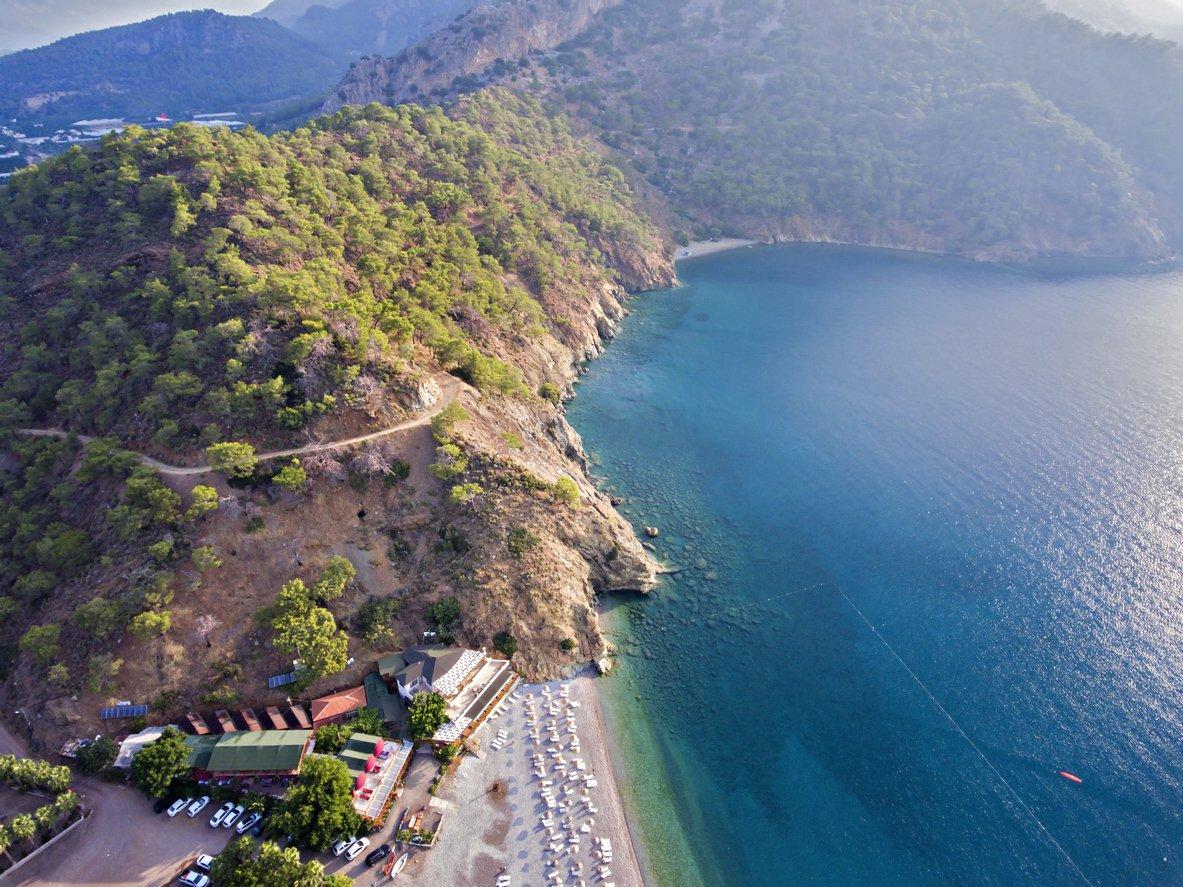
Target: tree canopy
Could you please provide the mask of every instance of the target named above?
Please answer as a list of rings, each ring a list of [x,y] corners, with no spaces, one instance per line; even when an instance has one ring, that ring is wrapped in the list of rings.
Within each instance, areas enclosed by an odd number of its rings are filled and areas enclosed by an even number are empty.
[[[181,732],[173,727],[167,727],[159,739],[144,746],[132,760],[131,774],[133,783],[151,797],[162,798],[167,794],[174,780],[188,773],[190,769],[188,763],[190,751]]]
[[[421,692],[414,695],[409,707],[407,726],[412,738],[416,740],[429,739],[448,720],[447,703],[443,696],[434,692]]]
[[[360,818],[353,806],[353,779],[346,765],[338,759],[320,754],[315,754],[306,758],[296,783],[288,789],[272,818],[269,828],[272,834],[292,835],[298,845],[319,851],[327,849],[334,840],[342,835],[356,834],[360,827]]]
[[[284,585],[276,599],[276,615],[272,623],[274,631],[273,643],[276,648],[299,656],[301,674],[308,680],[345,670],[348,653],[348,636],[339,629],[331,612],[314,603],[303,581],[295,578]]]
[[[281,848],[273,842],[267,841],[258,846],[250,837],[242,837],[230,843],[215,859],[210,872],[214,883],[239,887],[349,887],[354,881],[343,874],[326,875],[322,864],[316,860],[301,862],[299,851],[294,847]]]

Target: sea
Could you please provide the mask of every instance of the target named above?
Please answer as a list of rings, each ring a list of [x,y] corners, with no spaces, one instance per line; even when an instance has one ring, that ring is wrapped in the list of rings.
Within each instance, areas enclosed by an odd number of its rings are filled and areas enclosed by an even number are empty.
[[[905,253],[813,245],[744,248],[679,264],[682,287],[638,296],[618,338],[587,369],[568,411],[592,458],[593,473],[637,528],[656,527],[652,550],[672,571],[650,596],[613,595],[602,619],[618,660],[603,687],[628,809],[655,885],[1183,885],[1183,271],[1062,263],[1011,268]]]

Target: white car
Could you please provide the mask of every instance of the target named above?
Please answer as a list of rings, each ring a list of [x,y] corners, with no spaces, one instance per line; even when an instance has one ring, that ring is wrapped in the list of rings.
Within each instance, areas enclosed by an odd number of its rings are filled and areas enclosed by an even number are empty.
[[[194,868],[199,871],[205,872],[209,871],[214,861],[214,857],[213,856],[202,854],[194,861]]]
[[[345,854],[346,859],[351,861],[357,858],[371,843],[369,839],[364,837],[359,839],[351,845]]]
[[[253,812],[241,820],[236,827],[236,832],[241,835],[253,828],[262,818],[262,814],[257,812]]]
[[[234,806],[233,802],[225,802],[214,814],[209,821],[209,825],[215,828],[219,826],[227,815],[233,811]]]
[[[189,799],[185,798],[180,798],[173,802],[172,805],[167,808],[167,815],[171,818],[173,818],[186,808],[189,803]]]
[[[210,796],[203,796],[192,801],[187,808],[187,815],[191,818],[195,817],[210,803]]]
[[[234,824],[242,815],[244,811],[244,807],[242,805],[238,805],[233,808],[222,822],[222,826],[227,829],[232,828]]]
[[[210,883],[210,878],[206,875],[191,870],[185,872],[180,878],[180,883],[186,885],[186,887],[207,887]]]
[[[349,847],[357,841],[357,837],[350,837],[346,838],[341,838],[333,845],[332,850],[334,856],[337,857],[341,856]]]

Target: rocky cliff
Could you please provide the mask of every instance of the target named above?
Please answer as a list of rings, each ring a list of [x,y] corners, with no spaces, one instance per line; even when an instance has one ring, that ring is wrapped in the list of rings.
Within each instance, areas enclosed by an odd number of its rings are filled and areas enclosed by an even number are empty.
[[[499,61],[512,63],[532,52],[549,50],[581,33],[600,12],[618,4],[621,0],[514,0],[498,5],[478,6],[446,27],[405,50],[394,58],[367,58],[354,63],[343,80],[325,102],[324,110],[332,112],[347,104],[364,104],[371,101],[387,102],[422,101],[443,94],[459,79],[480,75]]]

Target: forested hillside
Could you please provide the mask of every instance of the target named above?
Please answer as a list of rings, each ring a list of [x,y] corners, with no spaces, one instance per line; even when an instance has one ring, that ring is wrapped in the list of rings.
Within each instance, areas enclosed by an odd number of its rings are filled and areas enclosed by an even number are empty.
[[[438,98],[494,80],[546,95],[614,149],[670,200],[687,234],[732,233],[765,238],[850,240],[1005,258],[1057,251],[1156,258],[1174,251],[1183,237],[1183,180],[1177,158],[1183,155],[1183,58],[1176,46],[1140,37],[1104,36],[1031,0],[846,0],[836,3],[813,0],[627,0],[601,12],[581,34],[553,52],[487,61],[482,72],[460,64],[453,80],[408,64],[416,48],[384,63],[359,64],[333,96],[398,100],[421,89]],[[480,46],[512,45],[505,36],[483,33],[458,58],[481,58]]]
[[[1100,36],[1085,26],[1008,3],[862,0],[837,4],[805,2],[672,2],[634,0],[612,11],[555,60],[539,60],[553,94],[584,119],[684,212],[691,227],[769,237],[825,237],[999,255],[1059,250],[1122,255],[1160,256],[1180,237],[1178,156],[1183,156],[1183,131],[1166,123],[1183,112],[1178,50],[1146,40]],[[629,58],[623,69],[603,60]]]
[[[78,150],[16,176],[1,197],[4,312],[0,327],[0,397],[19,405],[33,423],[130,439],[171,453],[238,436],[284,434],[365,394],[391,393],[424,361],[451,368],[478,388],[514,395],[524,390],[521,373],[501,359],[516,338],[545,328],[561,337],[563,316],[545,312],[544,295],[599,257],[595,244],[618,251],[648,248],[654,236],[626,211],[622,177],[594,155],[577,153],[562,131],[519,101],[504,106],[483,95],[463,104],[453,115],[415,107],[354,109],[275,137],[187,127],[107,137],[95,153]]]
[[[120,117],[141,118],[163,113],[178,117],[186,113],[263,108],[270,103],[324,91],[340,74],[341,62],[273,21],[204,11],[165,15],[144,22],[85,33],[38,48],[0,57],[0,115],[18,118],[24,126],[33,121],[62,125],[84,118]]]
[[[533,668],[599,643],[590,600],[592,584],[644,588],[653,571],[626,526],[585,482],[577,440],[553,406],[575,369],[620,316],[621,286],[669,283],[666,245],[635,209],[624,176],[532,103],[498,92],[470,95],[452,109],[354,107],[275,137],[178,125],[167,131],[131,129],[16,174],[0,191],[0,615],[0,675],[19,665],[7,699],[24,705],[49,685],[70,718],[94,716],[67,698],[84,684],[91,706],[126,686],[162,694],[161,707],[201,704],[197,697],[219,683],[221,698],[267,698],[262,673],[302,655],[312,682],[346,668],[344,648],[378,650],[392,642],[404,613],[410,638],[423,628],[424,610],[445,588],[464,603],[463,637],[478,645],[502,629],[549,639],[522,651]],[[440,401],[431,379],[446,372],[468,384],[470,392],[432,425],[376,445],[269,463],[256,461],[251,446],[332,439],[394,424]],[[281,584],[305,577],[321,605],[316,642],[287,640],[271,607]],[[210,460],[221,472],[192,479],[161,477],[132,453],[151,453],[171,462]],[[26,437],[24,426],[54,427],[102,438],[92,443]],[[316,584],[322,568],[340,572],[346,556],[358,564],[329,596]],[[209,662],[195,662],[183,642],[205,625]],[[506,540],[516,513],[530,529],[508,553]]]

